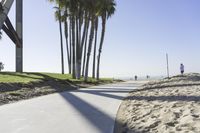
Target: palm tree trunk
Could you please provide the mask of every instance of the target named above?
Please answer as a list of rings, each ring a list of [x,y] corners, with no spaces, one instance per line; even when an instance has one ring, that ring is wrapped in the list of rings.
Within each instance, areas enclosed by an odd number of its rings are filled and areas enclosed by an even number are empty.
[[[79,47],[79,33],[78,35],[79,31],[79,27],[78,23],[79,19],[78,21],[78,16],[76,16],[76,22],[75,20],[76,28],[76,77],[78,80],[78,69],[79,71],[78,66],[78,61]]]
[[[78,32],[78,37],[79,35],[78,42],[78,55],[77,60],[78,58],[77,64],[78,62],[77,66],[78,64],[77,69],[77,79],[80,79],[81,77],[81,63],[82,59],[81,61],[82,57],[82,51],[81,40],[81,36],[82,22],[83,24],[81,13],[79,13],[79,25],[78,29],[79,27]]]
[[[85,73],[84,77],[85,75],[84,80],[87,81],[88,79],[88,75],[89,67],[90,53],[91,55],[92,46],[94,35],[94,16],[92,16],[91,25],[91,29],[90,34],[88,48],[87,57],[86,64]]]
[[[99,49],[98,57],[96,58],[98,58],[97,61],[97,80],[99,80],[99,76],[100,66],[100,61],[102,49],[104,39],[106,26],[106,15],[102,17],[102,28],[101,37]]]
[[[64,63],[63,50],[63,43],[62,30],[62,26],[60,18],[59,19],[59,23],[60,37],[61,51],[61,73],[64,74]],[[61,17],[60,4],[59,5],[59,17]]]
[[[85,17],[84,28],[81,41],[81,54],[83,52],[83,48],[86,37],[86,34],[88,33],[86,33],[88,29],[87,29],[89,24],[87,23],[89,22],[87,16],[88,18],[87,13],[85,13]]]
[[[70,21],[69,35],[69,40],[70,46],[69,44],[70,54],[70,58],[69,56],[70,60],[70,67],[71,71],[70,69],[71,73],[69,74],[72,74],[72,63],[73,65],[72,60],[73,60],[72,57],[72,25],[71,16],[69,21]]]
[[[95,78],[95,74],[96,70],[95,72],[96,65],[95,67],[96,63],[96,52],[97,40],[98,26],[98,17],[96,17],[95,22],[95,42],[94,46],[93,59],[93,67],[92,78]]]
[[[72,18],[72,78],[75,79],[76,77],[76,60],[75,55],[76,57],[75,43],[75,35],[76,37],[75,32],[75,19],[73,15]]]
[[[82,76],[84,76],[85,75],[85,65],[87,64],[85,62],[86,62],[87,41],[88,42],[89,20],[87,20],[87,23],[86,23],[87,25],[86,25],[85,39],[84,40],[82,40],[82,43],[84,43],[82,44],[82,48],[85,48],[83,49],[84,50],[84,53],[83,54]],[[88,16],[89,17],[89,16]],[[87,19],[88,19],[88,18]],[[84,45],[84,46],[83,46]]]
[[[81,68],[82,72],[82,76],[84,76],[84,72],[85,62],[86,51],[87,43],[87,38],[88,30],[89,20],[88,19],[89,15],[88,17],[86,12],[85,15],[84,28],[82,37],[81,42],[81,60],[83,61],[81,65],[82,65],[82,70]]]
[[[66,17],[64,24],[65,28],[65,33],[66,43],[67,53],[67,57],[68,61],[67,59],[68,63],[68,66],[69,74],[71,74],[71,67],[70,54],[69,45],[68,32],[69,28],[68,30],[68,21]]]

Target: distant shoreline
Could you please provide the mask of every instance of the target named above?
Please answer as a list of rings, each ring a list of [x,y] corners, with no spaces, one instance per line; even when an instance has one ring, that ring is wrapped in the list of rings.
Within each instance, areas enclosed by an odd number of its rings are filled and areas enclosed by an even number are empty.
[[[141,77],[138,76],[138,80],[137,78],[138,81],[143,80],[141,81],[147,80],[151,81],[158,80],[166,78],[167,77],[161,76],[154,76],[147,79],[145,76]],[[117,78],[113,78],[115,79],[119,79],[127,81],[131,80],[135,81],[134,77],[121,77]]]

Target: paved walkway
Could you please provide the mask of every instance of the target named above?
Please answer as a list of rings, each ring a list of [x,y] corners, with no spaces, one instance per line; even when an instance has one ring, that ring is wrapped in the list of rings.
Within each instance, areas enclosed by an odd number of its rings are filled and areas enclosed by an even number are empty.
[[[129,82],[125,82],[127,83],[122,83],[110,85],[100,86],[86,89],[82,89],[75,91],[53,94],[19,102],[11,104],[0,106],[0,133],[112,133],[114,128],[115,118],[117,111],[122,99],[126,96],[128,92],[134,89],[141,84]]]

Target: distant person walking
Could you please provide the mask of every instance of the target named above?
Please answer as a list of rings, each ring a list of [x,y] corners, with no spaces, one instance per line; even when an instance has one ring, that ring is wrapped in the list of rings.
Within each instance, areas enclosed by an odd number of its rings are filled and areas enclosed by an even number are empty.
[[[184,72],[184,66],[181,62],[180,67],[180,71],[182,75]]]
[[[137,81],[137,77],[138,78],[136,74],[135,76],[135,81]]]
[[[4,69],[4,65],[1,61],[0,64],[0,72]]]

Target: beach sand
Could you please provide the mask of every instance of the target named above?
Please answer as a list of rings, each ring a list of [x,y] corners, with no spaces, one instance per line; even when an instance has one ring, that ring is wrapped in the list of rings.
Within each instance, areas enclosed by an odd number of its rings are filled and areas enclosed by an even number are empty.
[[[115,132],[118,133],[178,133],[176,132],[185,133],[200,133],[200,74],[191,73],[189,74],[180,75],[172,77],[169,79],[165,79],[158,81],[150,82],[130,93],[128,97],[123,101],[118,112],[116,123]]]

